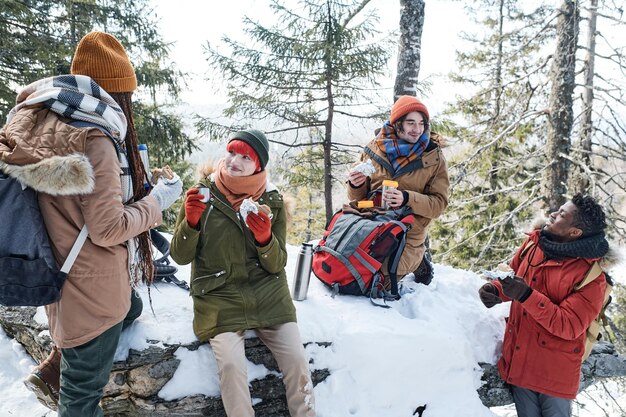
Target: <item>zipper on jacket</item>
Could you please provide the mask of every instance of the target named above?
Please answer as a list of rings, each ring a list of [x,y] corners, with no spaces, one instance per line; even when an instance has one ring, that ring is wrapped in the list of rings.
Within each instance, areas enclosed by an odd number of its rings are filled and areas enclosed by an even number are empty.
[[[194,278],[194,282],[196,280],[209,278],[214,277],[216,278],[221,276],[222,275],[226,274],[226,272],[227,271],[223,270],[216,273],[201,276]]]

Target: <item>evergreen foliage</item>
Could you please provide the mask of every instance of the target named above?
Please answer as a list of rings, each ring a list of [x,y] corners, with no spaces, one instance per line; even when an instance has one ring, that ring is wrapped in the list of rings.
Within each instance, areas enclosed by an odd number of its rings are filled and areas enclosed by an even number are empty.
[[[181,90],[182,74],[168,60],[170,46],[162,38],[158,31],[157,21],[148,0],[3,0],[0,4],[0,120],[4,121],[10,109],[14,106],[17,91],[24,86],[39,79],[70,72],[71,59],[78,42],[87,33],[93,30],[103,30],[116,36],[126,48],[134,65],[140,89],[134,98],[136,114],[135,120],[139,141],[148,144],[152,167],[178,164],[196,148],[194,142],[184,131],[180,118],[167,109],[175,102]],[[162,92],[170,98],[167,104],[158,103],[156,98]]]
[[[269,134],[270,141],[297,150],[285,154],[285,158],[294,158],[303,147],[316,147],[322,152],[311,152],[324,173],[320,178],[314,171],[301,173],[312,180],[308,187],[314,190],[324,189],[324,211],[327,220],[333,215],[333,166],[344,164],[337,156],[344,155],[349,146],[337,140],[335,130],[338,123],[379,116],[371,104],[375,93],[372,88],[378,86],[378,79],[385,73],[389,49],[377,30],[377,16],[372,12],[362,11],[370,0],[357,4],[352,0],[304,0],[297,2],[297,7],[289,7],[279,0],[271,0],[270,5],[278,22],[268,28],[249,17],[244,18],[245,32],[249,40],[242,43],[228,37],[223,37],[223,45],[229,52],[224,54],[213,45],[207,44],[206,51],[210,66],[218,70],[226,81],[229,103],[223,115],[236,120],[237,125],[227,126],[209,119],[202,119],[198,124],[198,128],[213,138],[222,138],[230,131],[250,126],[261,128]],[[309,141],[309,129],[317,129],[313,141]]]
[[[444,132],[463,141],[453,149],[450,161],[451,191],[450,204],[441,220],[432,226],[435,260],[467,269],[489,268],[507,260],[522,237],[520,231],[533,214],[535,203],[541,199],[538,188],[545,160],[542,156],[542,138],[545,125],[541,118],[546,101],[546,71],[541,49],[550,38],[551,30],[548,9],[540,7],[527,14],[521,11],[517,2],[512,0],[485,0],[469,5],[470,13],[482,27],[482,37],[466,34],[464,39],[475,47],[457,52],[459,72],[451,75],[452,81],[472,87],[467,97],[457,97],[457,102],[446,111],[448,118],[463,120],[466,126],[450,124]]]

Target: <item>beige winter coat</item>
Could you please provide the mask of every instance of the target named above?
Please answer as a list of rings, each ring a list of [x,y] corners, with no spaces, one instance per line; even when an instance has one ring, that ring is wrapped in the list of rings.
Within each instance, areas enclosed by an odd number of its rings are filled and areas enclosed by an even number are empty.
[[[113,142],[97,128],[76,128],[67,124],[54,113],[40,107],[23,108],[0,133],[0,169],[40,192],[39,202],[54,253],[59,264],[63,263],[83,225],[87,224],[89,236],[67,278],[59,302],[46,306],[52,339],[58,347],[69,348],[84,344],[123,320],[130,307],[130,290],[126,241],[161,223],[161,211],[156,198],[149,196],[136,203],[123,205],[120,178],[120,165]]]
[[[448,205],[449,189],[449,181],[446,161],[440,148],[435,138],[431,138],[430,144],[422,155],[423,168],[415,170],[395,178],[382,166],[372,159],[372,163],[376,170],[361,187],[354,188],[348,183],[347,190],[349,200],[364,200],[370,191],[382,188],[382,182],[387,179],[393,179],[399,183],[398,189],[408,192],[408,204],[415,215],[415,221],[407,235],[406,247],[400,260],[397,271],[398,278],[417,269],[421,262],[425,251],[424,243],[430,222],[441,215]],[[366,146],[377,155],[386,160],[386,155],[379,150],[374,140]],[[371,158],[364,152],[361,157],[361,163]]]

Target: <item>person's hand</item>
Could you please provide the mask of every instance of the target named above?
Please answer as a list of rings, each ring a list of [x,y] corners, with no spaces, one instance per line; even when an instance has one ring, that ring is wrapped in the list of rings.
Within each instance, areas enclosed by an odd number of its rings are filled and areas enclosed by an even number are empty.
[[[199,193],[199,188],[192,188],[187,191],[186,195],[185,206],[185,215],[188,225],[193,228],[196,229],[199,222],[202,214],[206,208],[206,204],[201,202],[204,197],[203,195]]]
[[[264,246],[270,243],[271,237],[271,219],[262,211],[260,209],[258,213],[250,212],[247,216],[246,223],[255,237],[256,242],[261,246]]]
[[[515,276],[508,276],[503,279],[499,278],[504,294],[510,298],[516,300],[520,302],[524,302],[531,294],[532,290],[525,282],[522,278]]]
[[[362,172],[356,171],[350,171],[349,174],[348,179],[351,185],[356,188],[361,187],[365,182],[367,178]]]
[[[484,305],[488,308],[490,308],[502,302],[501,298],[499,297],[499,293],[498,289],[494,285],[490,283],[485,283],[478,291],[480,299]]]
[[[182,182],[178,175],[174,174],[172,178],[168,179],[161,176],[157,183],[150,192],[150,195],[154,196],[158,202],[161,210],[165,210],[171,206],[181,195],[183,186]]]
[[[395,188],[388,188],[382,197],[389,207],[393,208],[397,208],[402,206],[405,202],[405,196],[403,192]]]
[[[167,165],[162,168],[156,168],[152,170],[151,174],[152,174],[150,183],[151,182],[153,184],[157,184],[160,177],[161,178],[162,177],[169,180],[173,179],[175,174],[171,168]]]

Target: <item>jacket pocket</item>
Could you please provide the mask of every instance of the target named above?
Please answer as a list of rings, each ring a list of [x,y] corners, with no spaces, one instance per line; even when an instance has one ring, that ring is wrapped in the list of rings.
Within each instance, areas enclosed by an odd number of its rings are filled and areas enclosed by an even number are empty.
[[[226,270],[221,270],[215,272],[201,275],[192,279],[190,287],[190,295],[195,296],[200,296],[204,295],[217,288],[221,286],[225,283],[227,273]]]
[[[556,351],[575,356],[579,355],[581,351],[584,347],[584,340],[580,337],[574,340],[567,340],[563,339],[550,335],[540,332],[538,336],[538,343],[541,348],[548,349],[552,351]]]

